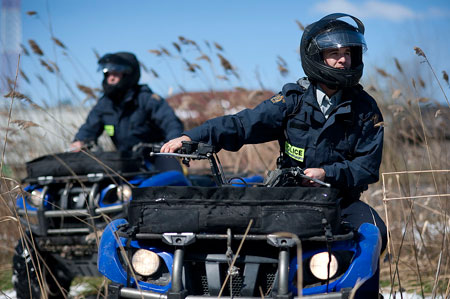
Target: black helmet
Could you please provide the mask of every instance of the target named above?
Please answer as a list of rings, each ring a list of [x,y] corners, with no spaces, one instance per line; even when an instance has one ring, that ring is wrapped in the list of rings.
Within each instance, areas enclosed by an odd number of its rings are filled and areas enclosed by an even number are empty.
[[[118,53],[106,54],[97,61],[99,66],[98,70],[103,72],[105,76],[102,84],[105,94],[113,100],[118,100],[122,99],[126,92],[137,85],[140,78],[140,69],[138,60],[134,54],[127,52],[116,52]],[[123,74],[123,76],[121,80],[115,85],[109,85],[106,80],[107,78],[106,74],[111,71],[119,72]]]
[[[306,27],[302,36],[300,47],[300,51],[302,67],[305,73],[312,82],[321,82],[332,88],[342,88],[357,85],[363,73],[363,68],[362,53],[367,49],[364,37],[364,25],[360,20],[350,15],[341,13],[335,13],[324,17],[318,21]],[[350,69],[339,69],[326,65],[323,60],[322,51],[328,48],[340,48],[343,47],[351,47],[351,59],[352,63]],[[351,17],[359,27],[355,27],[346,22],[337,19],[344,17]]]

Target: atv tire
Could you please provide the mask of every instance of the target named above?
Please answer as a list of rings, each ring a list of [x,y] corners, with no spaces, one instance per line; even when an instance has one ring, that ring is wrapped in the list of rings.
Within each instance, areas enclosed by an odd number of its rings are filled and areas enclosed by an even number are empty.
[[[37,268],[37,258],[36,251],[28,241],[28,248],[25,244],[25,250],[21,239],[16,246],[13,258],[13,273],[12,280],[17,299],[37,298],[35,299],[43,298],[36,271],[35,264]],[[50,256],[41,256],[58,281],[59,284],[63,290],[60,289],[52,276],[41,260],[39,264],[44,278],[44,286],[49,299],[58,298],[67,298],[70,287],[73,277],[68,271],[59,265],[55,259]],[[31,252],[27,249],[29,248]]]

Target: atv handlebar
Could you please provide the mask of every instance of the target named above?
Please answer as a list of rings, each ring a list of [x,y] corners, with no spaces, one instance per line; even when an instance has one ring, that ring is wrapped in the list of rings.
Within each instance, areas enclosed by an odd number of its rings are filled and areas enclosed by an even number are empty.
[[[191,141],[183,141],[180,150],[176,153],[160,153],[161,147],[153,147],[151,153],[150,151],[150,156],[156,156],[177,157],[182,159],[182,163],[189,167],[190,160],[203,160],[207,159],[209,161],[212,173],[215,181],[218,186],[220,186],[228,184],[223,172],[220,162],[217,156],[215,151],[214,146],[208,144]]]
[[[192,141],[183,141],[180,150],[176,153],[160,153],[161,146],[157,147],[153,147],[150,153],[150,156],[167,156],[178,157],[182,159],[182,163],[189,166],[190,160],[202,160],[207,159],[209,160],[212,172],[217,185],[226,185],[228,182],[225,177],[219,160],[215,151],[214,146],[208,144]],[[331,187],[330,184],[315,178],[305,175],[304,170],[299,167],[290,167],[292,168],[279,169],[269,172],[269,176],[263,184],[268,187],[273,187],[282,185],[282,179],[288,176],[295,179],[307,179],[326,187]]]

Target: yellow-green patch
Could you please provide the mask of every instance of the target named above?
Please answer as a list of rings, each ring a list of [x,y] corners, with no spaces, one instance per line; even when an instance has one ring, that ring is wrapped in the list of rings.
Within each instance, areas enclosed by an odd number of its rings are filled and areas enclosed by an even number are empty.
[[[292,145],[290,145],[286,140],[285,145],[285,151],[288,156],[298,161],[303,162],[304,160],[304,149],[302,148],[296,147]]]
[[[114,125],[104,125],[104,129],[109,136],[114,136]]]

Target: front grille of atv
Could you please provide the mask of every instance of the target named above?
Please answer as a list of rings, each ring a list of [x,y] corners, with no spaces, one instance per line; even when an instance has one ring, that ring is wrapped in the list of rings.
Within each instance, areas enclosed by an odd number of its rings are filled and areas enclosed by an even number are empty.
[[[262,279],[264,279],[261,284],[262,291],[264,295],[268,295],[272,289],[276,278],[276,273],[274,272],[269,272],[271,273],[266,273],[265,277]]]
[[[222,296],[231,296],[235,297],[248,296],[256,296],[261,297],[261,290],[264,295],[269,294],[272,289],[275,280],[277,268],[277,264],[260,264],[258,273],[256,275],[257,277],[253,285],[244,285],[245,278],[243,274],[246,265],[242,263],[237,263],[236,266],[239,270],[237,274],[229,277],[223,291]],[[210,273],[209,278],[208,276],[204,262],[190,262],[185,264],[185,282],[187,285],[186,289],[188,290],[191,295],[217,296],[227,275],[228,265],[227,263],[220,263],[218,267],[220,273]],[[220,281],[217,280],[219,277]]]
[[[230,277],[225,288],[225,291],[228,295],[231,291],[233,297],[239,297],[243,284],[243,279],[242,275],[235,275],[237,276]],[[201,279],[200,277],[202,288],[202,295],[206,295],[209,296],[210,294],[207,275],[205,274],[206,275],[201,275]],[[230,290],[230,280],[232,288]]]
[[[229,290],[233,297],[238,296],[239,296],[243,285],[243,279],[242,275],[237,275],[235,276],[230,276],[227,286],[229,289]],[[232,287],[230,289],[230,282]]]

